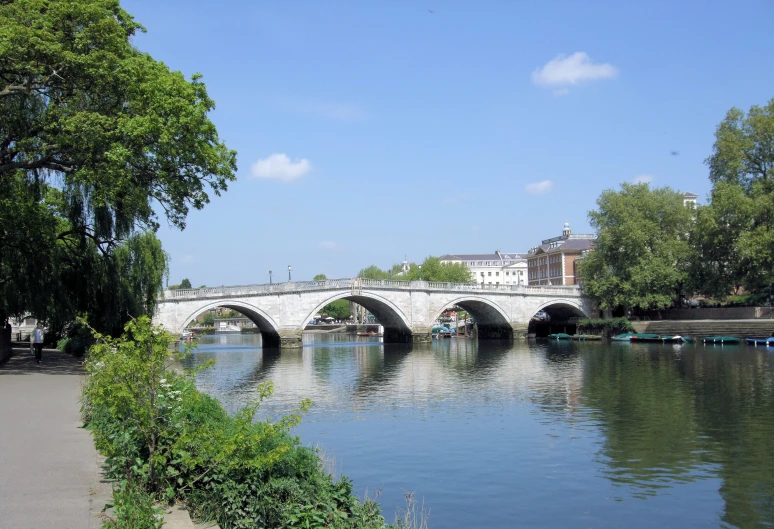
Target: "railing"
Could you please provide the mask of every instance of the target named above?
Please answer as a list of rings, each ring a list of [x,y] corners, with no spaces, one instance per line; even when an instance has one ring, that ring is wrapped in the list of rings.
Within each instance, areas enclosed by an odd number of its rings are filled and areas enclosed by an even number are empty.
[[[417,281],[380,280],[359,278],[316,281],[299,281],[280,283],[213,287],[198,289],[165,290],[159,299],[188,299],[269,294],[278,294],[303,291],[349,289],[371,289],[435,291],[490,292],[517,293],[527,295],[542,295],[580,297],[580,288],[576,286],[538,286],[516,285],[494,285],[484,284]]]

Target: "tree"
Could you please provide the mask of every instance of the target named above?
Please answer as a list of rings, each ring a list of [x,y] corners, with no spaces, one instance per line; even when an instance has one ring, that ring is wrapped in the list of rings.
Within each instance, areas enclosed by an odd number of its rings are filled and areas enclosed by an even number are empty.
[[[710,204],[698,207],[696,211],[696,224],[691,234],[690,241],[692,253],[689,277],[690,290],[720,300],[725,299],[731,292],[736,291],[747,282],[754,269],[753,260],[742,254],[739,237],[753,230],[753,201],[745,195],[743,188],[735,183],[718,181],[712,191]]]
[[[145,276],[141,287],[160,286],[159,254],[154,256],[154,266],[143,268],[142,262],[116,255],[122,245],[145,253],[151,240],[139,234],[144,231],[153,232],[159,226],[154,207],[173,225],[183,230],[189,208],[201,209],[209,200],[208,189],[218,196],[235,177],[237,155],[221,142],[207,114],[215,107],[197,73],[190,81],[131,45],[133,34],[144,29],[113,0],[0,0],[0,200],[0,321],[10,314],[33,312],[41,318],[51,317],[53,296],[75,310],[100,304],[88,296],[109,290],[109,284],[96,285],[88,274],[94,269],[106,281],[121,268],[124,274]],[[103,306],[101,310],[118,311],[146,304],[119,307]],[[137,235],[144,249],[128,242]],[[122,320],[136,314],[118,312]]]
[[[190,280],[186,278],[185,278],[181,281],[180,288],[183,289],[191,289],[192,287]]]
[[[423,280],[441,282],[471,283],[473,280],[469,269],[466,265],[459,263],[442,263],[438,257],[428,256],[422,263],[421,276]],[[372,279],[393,279],[409,281],[415,280],[419,280],[420,276],[419,266],[415,263],[409,263],[409,270],[401,275],[397,274],[402,272],[402,265],[398,264],[393,265],[389,271],[382,270],[373,264],[367,268],[363,269],[358,273],[358,277]]]
[[[318,274],[314,276],[313,280],[316,281],[326,281],[327,279],[326,275],[324,274]]]
[[[351,314],[350,311],[350,302],[344,298],[333,302],[325,306],[321,311],[324,314],[332,318],[339,320],[345,320],[349,318]]]
[[[747,114],[736,108],[732,108],[718,127],[712,154],[706,161],[710,169],[710,179],[713,183],[712,208],[718,210],[711,213],[716,217],[727,215],[729,196],[744,213],[744,219],[720,226],[724,235],[718,242],[729,250],[728,262],[731,267],[737,270],[745,287],[751,290],[764,288],[774,282],[774,172],[774,98],[763,107],[752,106]],[[721,252],[723,248],[716,248],[715,252]]]
[[[589,219],[596,232],[595,250],[587,254],[580,264],[584,293],[598,302],[602,309],[612,309],[617,307],[646,309],[659,308],[670,305],[678,296],[687,279],[689,251],[688,239],[693,217],[691,209],[683,205],[683,195],[668,188],[649,189],[648,184],[624,184],[620,191],[605,190],[597,200],[598,210],[589,211]]]
[[[359,271],[357,275],[358,278],[373,279],[389,279],[389,274],[378,267],[374,265],[372,265]]]

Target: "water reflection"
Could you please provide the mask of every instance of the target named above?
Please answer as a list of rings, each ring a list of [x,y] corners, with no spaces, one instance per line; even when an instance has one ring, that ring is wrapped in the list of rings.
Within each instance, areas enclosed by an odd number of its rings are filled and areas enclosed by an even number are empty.
[[[219,364],[197,376],[198,385],[233,410],[255,397],[255,385],[272,379],[277,391],[261,410],[272,417],[289,412],[305,397],[315,402],[299,431],[301,438],[334,453],[358,488],[385,486],[382,502],[388,512],[401,503],[402,489],[419,491],[433,508],[433,527],[512,527],[515,519],[525,526],[560,527],[572,526],[619,527],[623,518],[630,527],[728,524],[735,527],[771,526],[774,522],[774,356],[761,349],[581,342],[479,342],[454,338],[415,346],[385,345],[370,338],[335,335],[305,335],[305,347],[296,351],[262,351],[257,337],[206,337],[187,363],[192,366],[213,357]]]

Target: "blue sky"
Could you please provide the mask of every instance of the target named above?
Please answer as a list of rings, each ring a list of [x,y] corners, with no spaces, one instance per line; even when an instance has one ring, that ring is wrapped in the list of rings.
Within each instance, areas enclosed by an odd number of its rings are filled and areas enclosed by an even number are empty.
[[[715,128],[732,105],[745,109],[774,97],[774,72],[771,67],[773,4],[769,0],[725,2],[609,1],[376,1],[372,2],[127,0],[121,4],[149,31],[135,38],[136,46],[187,75],[200,72],[217,107],[211,116],[223,140],[238,153],[238,181],[206,207],[189,215],[187,229],[182,232],[163,226],[159,235],[170,257],[170,284],[187,277],[195,285],[229,285],[268,282],[268,270],[274,270],[274,280],[287,280],[287,264],[293,265],[293,280],[311,279],[317,273],[348,278],[370,264],[386,267],[404,258],[418,262],[428,255],[526,250],[543,239],[559,234],[566,219],[577,234],[590,232],[587,217],[601,191],[638,178],[699,194],[703,203],[710,187],[704,160],[711,152]]]

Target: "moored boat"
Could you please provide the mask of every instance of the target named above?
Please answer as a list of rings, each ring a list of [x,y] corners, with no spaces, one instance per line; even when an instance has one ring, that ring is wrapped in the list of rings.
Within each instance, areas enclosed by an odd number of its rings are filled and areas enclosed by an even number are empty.
[[[581,334],[579,335],[571,335],[570,338],[571,340],[584,341],[597,341],[602,339],[602,335],[589,335]]]
[[[564,333],[552,333],[554,334],[549,334],[548,337],[550,339],[563,340],[567,340],[571,339],[571,335]]]
[[[660,343],[680,343],[683,341],[683,337],[679,335],[635,335],[630,338],[631,343],[637,342]]]
[[[760,345],[765,346],[774,347],[774,337],[762,338],[751,338],[749,337],[745,339],[747,344],[756,346]]]
[[[712,336],[704,337],[703,343],[724,344],[738,344],[741,340],[740,338],[731,336],[717,335],[719,336]]]

